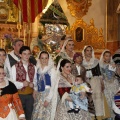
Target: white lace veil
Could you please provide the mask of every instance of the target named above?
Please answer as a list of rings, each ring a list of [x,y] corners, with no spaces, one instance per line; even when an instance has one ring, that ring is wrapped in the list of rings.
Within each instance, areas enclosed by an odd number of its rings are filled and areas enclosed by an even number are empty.
[[[108,51],[108,52],[112,53],[109,51],[111,50],[105,49],[102,53],[100,57],[100,61],[103,61],[103,57],[104,53]],[[110,62],[112,62],[112,55],[111,58]]]
[[[91,45],[87,45],[86,47],[85,45],[82,51],[83,59],[85,59],[85,51],[87,47],[91,47],[92,49],[92,58],[95,58],[94,51],[93,47]]]
[[[45,73],[45,72],[53,67],[54,67],[54,63],[50,54],[47,52],[49,56],[48,65],[46,66],[45,67],[42,71],[41,66],[41,65],[39,57],[40,55],[43,51],[41,51],[38,56],[37,60],[37,64],[36,65],[37,69],[39,69],[41,73]]]
[[[104,63],[103,58],[104,53],[108,51],[108,52],[112,53],[109,51],[111,50],[105,49],[102,53],[100,57],[100,66],[103,67],[104,67]],[[110,63],[113,63],[112,56],[111,57]]]
[[[65,48],[67,44],[70,40],[74,40],[70,37],[72,36],[68,36],[67,38],[66,36],[66,39],[64,43],[60,52],[65,52]]]
[[[63,59],[61,58],[58,63],[57,67],[57,71],[60,75],[60,69],[59,71],[60,65],[60,64]]]
[[[91,58],[89,63],[92,64],[94,64],[95,55],[94,54],[94,50],[92,46],[88,45],[84,47],[82,51],[83,59],[83,65],[84,65],[88,64],[85,58],[85,51],[87,47],[91,47],[92,49],[92,58]]]

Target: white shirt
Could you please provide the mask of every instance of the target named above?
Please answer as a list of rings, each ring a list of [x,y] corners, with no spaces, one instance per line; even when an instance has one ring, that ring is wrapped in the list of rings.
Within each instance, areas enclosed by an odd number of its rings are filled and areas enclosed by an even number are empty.
[[[80,72],[81,67],[77,65],[76,66],[77,69],[79,76],[80,74],[81,70]]]
[[[5,61],[5,66],[7,67],[9,75],[11,76],[9,76],[11,80],[12,78],[12,71],[11,73],[12,69],[11,71],[10,61],[8,57],[8,54]],[[9,53],[16,61],[20,61],[20,59],[14,54],[14,50]]]

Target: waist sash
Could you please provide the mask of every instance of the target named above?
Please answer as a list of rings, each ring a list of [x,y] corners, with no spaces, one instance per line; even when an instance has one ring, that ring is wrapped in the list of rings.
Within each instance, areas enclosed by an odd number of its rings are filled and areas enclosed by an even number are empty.
[[[22,95],[32,94],[33,92],[33,88],[31,88],[28,86],[22,89],[19,89],[18,92],[18,94],[24,94]]]

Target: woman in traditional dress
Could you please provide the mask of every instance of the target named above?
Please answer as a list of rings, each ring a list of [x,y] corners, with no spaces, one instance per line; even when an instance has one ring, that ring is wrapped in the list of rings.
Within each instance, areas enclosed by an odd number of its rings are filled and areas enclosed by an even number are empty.
[[[90,116],[89,112],[85,111],[81,109],[79,112],[80,113],[75,114],[77,113],[68,113],[67,111],[70,109],[68,105],[67,106],[67,101],[72,101],[70,100],[72,99],[67,96],[70,91],[71,87],[75,81],[75,77],[71,74],[71,62],[69,60],[65,59],[63,59],[58,65],[58,67],[57,67],[60,73],[59,74],[58,90],[60,98],[58,102],[57,110],[56,113],[55,120],[91,120],[91,116]]]
[[[98,59],[96,59],[94,55],[94,51],[92,47],[93,46],[85,46],[82,52],[83,56],[83,65],[86,69],[86,74],[87,82],[90,83],[91,86],[93,90],[92,96],[93,98],[93,103],[94,101],[96,115],[98,119],[99,120],[101,120],[103,118],[104,114],[104,97],[103,93],[104,87],[103,80],[101,74],[99,63]],[[109,117],[109,114],[107,114],[108,116],[106,117]]]
[[[112,107],[112,103],[114,95],[117,91],[119,87],[119,85],[118,81],[115,77],[115,74],[116,68],[115,64],[112,59],[111,53],[110,51],[106,49],[106,51],[105,49],[101,55],[100,59],[100,63],[101,71],[104,77],[104,82],[105,90],[104,88],[105,97],[107,98],[107,102],[110,110],[111,116],[113,119],[115,115],[113,112]]]
[[[25,120],[25,117],[21,102],[18,94],[17,89],[14,84],[6,79],[5,76],[4,68],[1,65],[0,67],[0,120]]]
[[[35,100],[33,112],[32,116],[32,120],[54,120],[55,113],[56,109],[57,99],[57,86],[55,86],[57,76],[56,78],[56,71],[54,66],[54,62],[52,61],[51,57],[48,52],[44,51],[43,51],[39,54],[39,58],[37,64],[37,81],[35,81],[35,89],[34,96]]]
[[[64,42],[64,43],[60,52],[57,56],[55,62],[56,60],[56,64],[58,64],[59,60],[62,58],[63,59],[67,59],[72,62],[73,62],[73,57],[75,53],[74,50],[74,42],[72,38],[68,37]]]

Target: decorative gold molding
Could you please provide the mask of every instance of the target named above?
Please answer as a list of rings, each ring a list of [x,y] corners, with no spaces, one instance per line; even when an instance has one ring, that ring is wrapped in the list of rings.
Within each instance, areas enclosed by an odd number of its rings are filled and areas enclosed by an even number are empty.
[[[75,49],[78,50],[82,50],[85,45],[89,45],[94,46],[92,47],[98,51],[105,48],[105,43],[103,35],[103,30],[102,28],[98,30],[94,25],[94,20],[92,19],[90,20],[90,24],[85,23],[83,20],[84,19],[80,19],[76,20],[76,22],[71,26],[70,31],[70,32],[74,40],[75,45]],[[75,33],[77,28],[79,28],[80,26],[81,30],[82,28],[84,32],[83,33],[83,40],[79,42],[76,41],[76,33]]]
[[[3,2],[0,2],[0,21],[5,22],[18,22],[18,9],[15,5],[12,0],[3,0]]]
[[[85,14],[86,16],[87,11],[88,13],[88,8],[90,7],[92,3],[90,2],[93,0],[66,0],[68,7],[69,10],[70,8],[71,15],[77,18],[78,19],[82,18]]]
[[[18,9],[15,4],[11,1],[10,0],[8,6],[9,4],[9,17],[7,21],[10,22],[18,22]],[[8,2],[7,1],[7,3],[8,3]]]
[[[9,17],[9,8],[7,4],[3,2],[1,2],[0,5],[0,21],[7,21]]]

